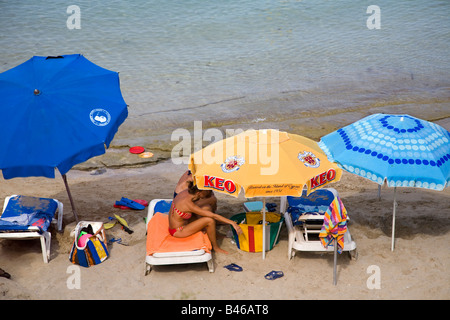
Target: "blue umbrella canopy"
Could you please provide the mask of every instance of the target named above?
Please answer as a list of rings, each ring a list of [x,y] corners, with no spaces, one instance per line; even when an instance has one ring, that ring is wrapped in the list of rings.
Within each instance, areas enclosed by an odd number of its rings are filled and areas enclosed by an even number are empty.
[[[327,155],[330,161],[336,162],[341,168],[375,182],[381,185],[386,181],[389,187],[394,187],[394,197],[391,250],[394,250],[396,202],[396,187],[414,187],[438,190],[442,190],[450,185],[450,133],[439,125],[407,115],[373,114],[327,135],[321,138],[319,145]]]
[[[55,167],[64,175],[75,165],[105,152],[118,129],[128,115],[127,105],[124,100],[121,93],[118,73],[100,67],[79,54],[52,57],[43,57],[37,56],[11,69],[0,74],[0,168],[5,179],[17,177],[40,176],[55,178]]]
[[[373,181],[381,185],[385,180],[390,187],[417,187],[438,190],[442,190],[450,184],[450,133],[439,125],[407,115],[373,114],[327,135],[321,138],[319,144],[331,161],[335,161],[341,167],[348,171]]]

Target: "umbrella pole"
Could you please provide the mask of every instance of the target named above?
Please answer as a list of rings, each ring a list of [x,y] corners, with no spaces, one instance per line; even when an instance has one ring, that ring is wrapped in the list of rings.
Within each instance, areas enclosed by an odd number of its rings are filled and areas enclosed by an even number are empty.
[[[69,187],[67,181],[67,179],[66,174],[63,174],[62,177],[66,188],[71,205],[73,214],[75,218],[77,223],[79,222],[78,218],[74,204]]]
[[[266,200],[264,196],[263,201],[263,237],[262,254],[262,258],[265,259],[266,245],[266,224],[265,226],[266,218]]]
[[[394,187],[394,196],[393,211],[393,215],[392,228],[391,251],[394,251],[395,232],[395,219],[397,203],[396,200],[396,187]]]
[[[334,262],[333,279],[333,284],[336,285],[337,285],[337,278],[336,274],[337,264],[337,238],[334,238]]]

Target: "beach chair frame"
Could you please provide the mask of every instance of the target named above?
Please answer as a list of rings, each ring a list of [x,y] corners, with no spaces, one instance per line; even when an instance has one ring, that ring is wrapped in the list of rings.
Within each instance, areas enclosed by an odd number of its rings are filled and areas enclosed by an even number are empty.
[[[210,273],[214,273],[214,264],[212,258],[212,254],[205,251],[202,248],[201,250],[189,251],[173,252],[155,253],[152,255],[146,255],[145,264],[145,275],[148,275],[152,271],[152,266],[157,265],[189,264],[192,263],[202,263],[206,262]],[[172,199],[154,199],[149,203],[146,224],[146,230],[148,226],[148,223],[151,219],[153,217],[156,204],[160,201],[172,201]]]
[[[285,196],[281,198],[280,209],[283,213],[285,218],[285,222],[288,230],[288,259],[294,258],[296,251],[313,252],[333,252],[334,248],[330,245],[325,249],[318,238],[318,234],[320,233],[324,217],[323,215],[303,214],[299,220],[303,223],[299,225],[294,226],[291,215],[287,210],[287,197]],[[348,251],[351,259],[356,259],[357,255],[356,248],[356,244],[353,240],[349,230],[348,229],[344,236],[344,247],[343,251]],[[323,188],[330,191],[336,196],[339,196],[336,190],[332,188]]]
[[[48,231],[43,231],[41,232],[39,228],[34,226],[29,226],[28,230],[24,230],[12,232],[0,232],[0,239],[25,240],[36,238],[40,238],[43,259],[44,263],[48,263],[50,258],[51,240],[51,233]],[[62,232],[63,214],[63,203],[56,199],[52,199],[57,203],[57,209],[55,213],[59,214],[58,215],[57,224],[58,232]],[[2,215],[7,206],[9,201],[12,197],[16,197],[18,195],[12,195],[5,198],[2,213]],[[52,219],[52,225],[55,221],[55,219]]]

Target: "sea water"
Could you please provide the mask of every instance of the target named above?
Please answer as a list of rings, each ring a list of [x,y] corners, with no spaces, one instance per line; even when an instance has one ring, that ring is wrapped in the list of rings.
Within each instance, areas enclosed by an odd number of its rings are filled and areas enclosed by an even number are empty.
[[[56,0],[28,1],[0,1],[0,73],[28,60],[33,55],[55,55],[79,53],[100,66],[119,72],[123,96],[129,107],[129,117],[116,135],[115,144],[151,144],[151,140],[167,140],[173,130],[181,127],[192,128],[194,120],[203,121],[204,127],[274,127],[308,135],[298,123],[308,124],[305,119],[334,117],[343,123],[349,118],[341,113],[358,111],[362,114],[378,111],[397,112],[401,106],[414,106],[423,110],[438,110],[439,117],[450,116],[450,64],[449,56],[450,24],[450,0],[382,0],[366,1],[344,0],[337,1],[319,0],[170,0],[160,1],[78,0],[61,2]],[[71,26],[73,12],[67,9],[72,5],[79,7],[78,26]],[[369,6],[376,6],[378,11],[368,10]]]

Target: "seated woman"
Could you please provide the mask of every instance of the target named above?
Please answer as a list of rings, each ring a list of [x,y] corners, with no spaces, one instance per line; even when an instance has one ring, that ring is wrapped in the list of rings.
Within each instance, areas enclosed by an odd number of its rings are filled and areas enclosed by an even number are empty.
[[[217,199],[212,191],[211,191],[209,196],[205,198],[201,198],[197,200],[195,200],[195,203],[200,207],[207,210],[214,212],[216,212],[217,208]],[[193,178],[190,170],[187,170],[180,178],[175,188],[173,199],[174,198],[178,195],[177,194],[183,191],[188,189],[188,183],[193,182]]]
[[[199,231],[206,229],[206,232],[211,242],[214,251],[224,253],[228,253],[228,252],[220,248],[216,239],[216,220],[228,224],[232,225],[238,234],[242,233],[242,230],[236,222],[228,219],[199,206],[196,202],[197,200],[209,198],[212,191],[208,190],[199,190],[192,181],[188,183],[188,187],[186,190],[182,191],[174,198],[169,214],[169,232],[172,236],[180,238],[187,237]]]

